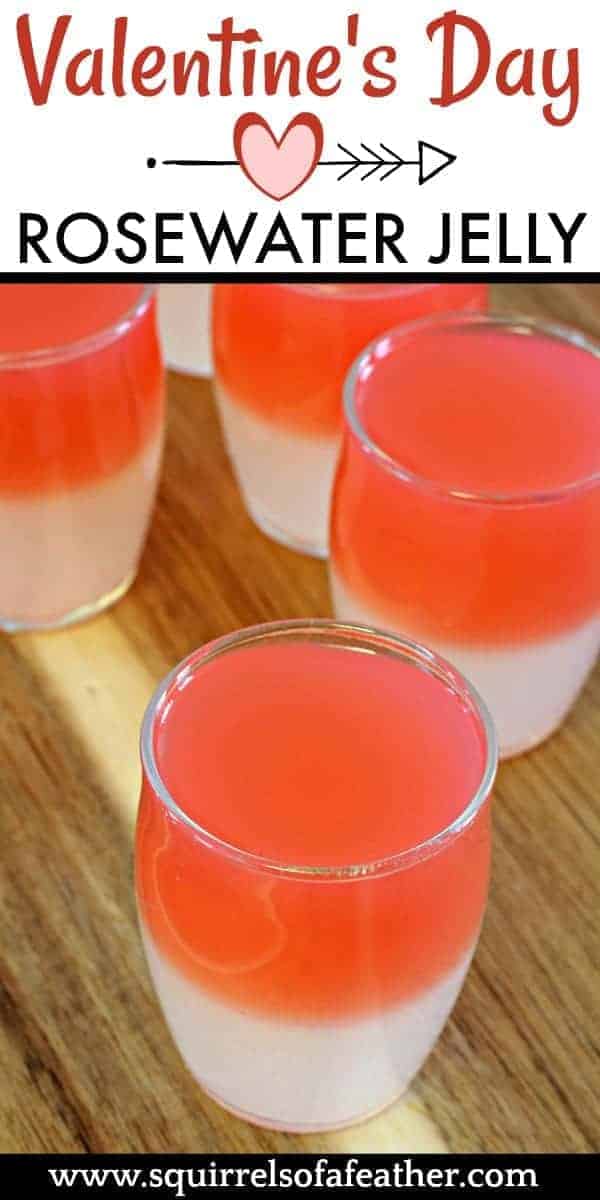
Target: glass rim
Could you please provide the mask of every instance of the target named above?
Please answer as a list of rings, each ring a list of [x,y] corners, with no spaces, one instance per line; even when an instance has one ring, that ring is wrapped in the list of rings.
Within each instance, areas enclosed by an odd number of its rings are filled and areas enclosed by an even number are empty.
[[[70,341],[60,342],[55,345],[28,350],[0,352],[0,371],[10,369],[44,366],[66,361],[100,350],[123,335],[143,314],[157,291],[157,284],[145,285],[139,284],[139,297],[112,321],[92,333]],[[82,283],[74,278],[73,283]],[[66,282],[65,287],[72,286]]]
[[[329,619],[299,619],[271,622],[248,627],[210,641],[187,656],[161,681],[151,697],[143,719],[140,740],[140,753],[143,772],[156,797],[176,820],[190,829],[205,846],[229,858],[261,871],[287,877],[308,879],[314,881],[343,881],[394,873],[431,857],[462,834],[473,821],[490,795],[498,768],[498,746],[495,728],[487,706],[473,685],[454,667],[437,653],[418,643],[368,625],[340,622]],[[224,653],[235,651],[245,646],[288,637],[298,641],[318,639],[331,635],[340,645],[349,640],[372,646],[410,662],[451,687],[455,694],[468,703],[482,730],[485,747],[485,761],[478,787],[459,813],[449,824],[415,845],[363,863],[303,865],[279,861],[236,846],[217,836],[186,813],[172,796],[161,775],[154,752],[154,734],[157,720],[163,712],[173,690],[183,678]]]
[[[489,492],[442,484],[408,468],[386,451],[368,433],[357,409],[358,382],[363,368],[383,344],[392,342],[394,352],[399,344],[414,335],[445,329],[499,328],[523,336],[541,335],[575,349],[580,349],[600,361],[600,344],[576,328],[534,317],[522,316],[516,313],[456,313],[437,314],[395,327],[373,339],[354,361],[346,376],[343,389],[343,408],[347,424],[366,452],[386,470],[404,482],[434,495],[464,503],[477,503],[492,506],[518,506],[523,507],[547,504],[600,484],[600,468],[589,475],[556,487],[528,492],[524,491]]]

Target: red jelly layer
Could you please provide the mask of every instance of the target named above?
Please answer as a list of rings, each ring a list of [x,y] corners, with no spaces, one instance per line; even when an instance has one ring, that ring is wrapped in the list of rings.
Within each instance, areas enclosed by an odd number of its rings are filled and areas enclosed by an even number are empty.
[[[250,409],[262,418],[301,433],[325,436],[335,434],[340,426],[344,377],[355,358],[374,337],[397,325],[435,313],[453,310],[483,311],[487,304],[487,288],[479,285],[293,285],[218,285],[214,292],[213,329],[216,375],[229,399]]]
[[[0,494],[15,497],[80,486],[102,479],[125,467],[158,429],[164,405],[164,374],[156,327],[154,303],[151,299],[131,322],[126,316],[142,299],[143,289],[138,285],[24,285],[0,286]],[[108,332],[123,320],[123,327],[116,337]],[[83,338],[97,340],[77,347]],[[9,356],[29,354],[27,359]]]

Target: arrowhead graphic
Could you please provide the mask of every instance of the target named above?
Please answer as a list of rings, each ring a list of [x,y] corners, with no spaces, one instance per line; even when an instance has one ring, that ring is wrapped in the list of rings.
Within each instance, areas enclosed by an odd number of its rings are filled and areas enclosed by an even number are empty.
[[[432,179],[456,161],[457,156],[449,153],[425,141],[420,140],[419,145],[419,184],[422,185]]]

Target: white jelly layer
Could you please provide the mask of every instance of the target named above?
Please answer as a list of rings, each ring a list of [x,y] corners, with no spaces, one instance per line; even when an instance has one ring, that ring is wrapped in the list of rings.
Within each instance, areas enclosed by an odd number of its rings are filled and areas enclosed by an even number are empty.
[[[310,436],[298,433],[258,417],[247,408],[234,402],[218,386],[217,400],[228,450],[248,510],[259,527],[270,536],[296,549],[323,557],[327,554],[330,499],[340,440],[337,436]]]
[[[452,663],[473,684],[488,706],[496,725],[501,755],[505,757],[524,752],[542,742],[556,730],[573,704],[596,660],[600,647],[600,617],[596,617],[569,633],[555,638],[504,647],[472,647],[462,644],[451,644],[428,638],[427,645]],[[332,566],[330,576],[334,613],[339,619],[389,628],[389,623],[382,613],[354,596]],[[394,625],[396,632],[420,641],[421,635],[407,625]]]
[[[106,479],[82,487],[25,498],[0,498],[0,628],[54,626],[96,606],[134,575],[143,545],[151,513],[158,478],[162,446],[161,434],[154,437],[128,466]]]
[[[163,284],[159,290],[159,327],[162,340],[165,359],[169,367],[180,372],[209,377],[212,371],[211,332],[211,287],[207,285]]]
[[[386,1107],[403,1093],[431,1050],[455,1004],[475,946],[446,977],[405,1004],[351,1021],[302,1024],[258,1017],[220,1003],[189,980],[160,954],[147,930],[142,929],[151,974],[170,1029],[180,1053],[197,1081],[220,1103],[257,1124],[294,1131],[330,1129],[354,1123]]]

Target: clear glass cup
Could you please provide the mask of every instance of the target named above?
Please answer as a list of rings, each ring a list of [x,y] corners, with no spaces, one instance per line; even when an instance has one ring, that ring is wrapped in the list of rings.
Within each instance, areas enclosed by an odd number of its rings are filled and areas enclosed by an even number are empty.
[[[136,875],[139,919],[149,967],[169,1028],[188,1068],[210,1097],[238,1116],[264,1126],[302,1132],[350,1125],[386,1107],[403,1093],[433,1047],[455,1003],[477,943],[487,895],[490,851],[490,797],[497,759],[494,729],[483,703],[454,669],[424,648],[381,632],[324,621],[293,621],[253,628],[219,639],[194,653],[161,683],[147,710],[141,737],[143,779],[136,840]],[[279,831],[289,821],[294,836],[299,832],[293,794],[314,801],[315,821],[302,814],[311,851],[298,866]],[[345,862],[341,838],[357,818],[377,857]],[[399,751],[396,741],[399,717],[387,704],[401,673],[406,719],[417,723],[418,733]],[[428,811],[434,792],[447,803],[449,793],[459,796],[450,818]],[[374,814],[374,797],[385,805],[384,821],[396,822],[403,835],[387,836]],[[356,706],[362,732],[348,740],[339,725]],[[227,821],[233,807],[251,832],[232,841]],[[383,746],[393,791],[379,788]],[[256,759],[256,719],[265,735]],[[255,787],[267,814],[253,810]],[[260,842],[262,853],[248,849],[248,837]],[[330,707],[338,684],[343,702]],[[303,670],[319,671],[319,687]]]
[[[210,285],[194,284],[161,284],[159,290],[159,325],[166,364],[170,369],[184,374],[207,377],[212,373],[210,322],[212,289]]]
[[[356,355],[374,337],[394,325],[436,312],[452,310],[483,311],[487,306],[487,287],[475,284],[352,284],[326,285],[304,284],[248,284],[217,285],[214,290],[213,339],[217,401],[230,457],[249,513],[264,533],[297,550],[325,558],[327,554],[329,502],[342,422],[342,396],[344,377]]]
[[[427,642],[471,679],[489,706],[498,732],[501,756],[511,756],[539,744],[560,725],[595,663],[600,643],[600,350],[576,331],[514,317],[459,316],[420,322],[385,335],[365,350],[352,368],[345,388],[345,433],[332,503],[331,582],[335,614],[341,619],[367,621]]]
[[[133,580],[146,535],[159,474],[164,426],[164,373],[156,329],[154,290],[137,285],[25,284],[0,287],[0,628],[9,631],[59,627],[96,614],[121,597]]]

